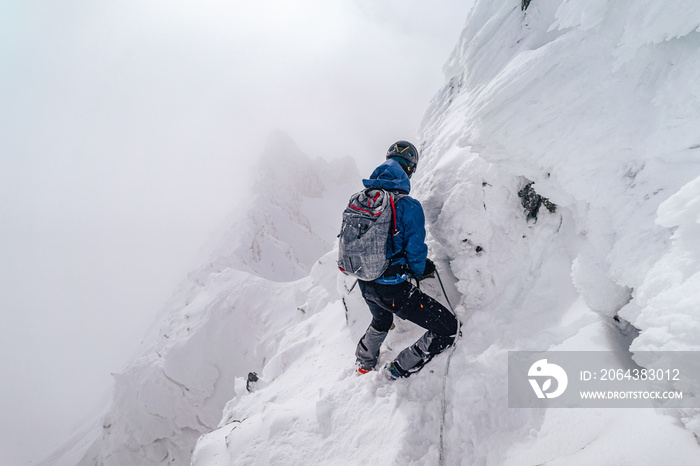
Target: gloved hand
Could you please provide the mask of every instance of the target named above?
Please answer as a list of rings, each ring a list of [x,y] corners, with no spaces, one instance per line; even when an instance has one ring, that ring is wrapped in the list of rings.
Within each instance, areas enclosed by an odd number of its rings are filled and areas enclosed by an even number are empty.
[[[424,273],[423,274],[419,279],[420,280],[427,278],[434,277],[436,269],[435,265],[431,259],[427,258],[426,260]]]

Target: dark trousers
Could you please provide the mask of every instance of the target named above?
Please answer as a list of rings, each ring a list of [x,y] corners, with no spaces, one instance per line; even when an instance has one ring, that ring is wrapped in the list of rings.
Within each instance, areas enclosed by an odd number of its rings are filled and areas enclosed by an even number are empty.
[[[454,314],[434,299],[425,294],[408,282],[404,282],[396,285],[384,285],[373,282],[359,281],[360,289],[373,317],[371,324],[357,346],[356,355],[359,366],[365,369],[375,368],[378,358],[381,344],[385,339],[392,324],[394,315],[414,323],[425,329],[426,333],[412,345],[401,352],[394,361],[404,377],[419,370],[433,357],[446,349],[453,343],[458,331],[458,321]]]

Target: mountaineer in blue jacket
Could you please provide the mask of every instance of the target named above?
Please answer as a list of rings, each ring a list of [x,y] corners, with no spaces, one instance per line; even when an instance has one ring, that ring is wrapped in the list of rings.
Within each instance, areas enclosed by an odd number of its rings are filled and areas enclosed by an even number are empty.
[[[389,248],[390,265],[381,277],[373,281],[359,281],[360,289],[373,317],[370,325],[358,344],[356,354],[358,371],[365,374],[376,367],[381,345],[392,325],[394,315],[417,324],[427,330],[419,340],[398,354],[395,360],[384,366],[384,374],[391,379],[407,377],[418,371],[435,356],[452,345],[458,331],[458,324],[456,316],[434,299],[422,292],[408,281],[409,276],[424,278],[435,273],[435,265],[427,256],[427,251],[424,213],[420,202],[407,196],[410,192],[410,178],[416,170],[420,154],[410,142],[398,141],[389,148],[385,162],[375,169],[370,178],[362,181],[366,188],[379,188],[407,195],[395,201],[397,232],[393,237],[393,248]]]

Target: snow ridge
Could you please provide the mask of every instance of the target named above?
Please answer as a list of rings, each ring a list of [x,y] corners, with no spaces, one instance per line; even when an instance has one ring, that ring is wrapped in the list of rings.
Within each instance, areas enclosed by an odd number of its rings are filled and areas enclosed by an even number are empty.
[[[231,225],[217,242],[217,247],[211,255],[211,261],[248,272],[273,281],[289,281],[307,276],[318,257],[332,248],[337,226],[328,217],[328,200],[337,202],[345,196],[348,181],[359,175],[352,159],[346,158],[331,162],[319,158],[312,160],[305,156],[287,134],[277,130],[269,138],[257,168],[256,182],[253,192],[246,196],[231,220]]]
[[[189,464],[197,437],[216,428],[225,403],[247,386],[235,383],[237,379],[274,362],[268,360],[282,339],[286,327],[325,306],[327,294],[309,271],[320,255],[331,246],[340,223],[330,212],[341,211],[345,201],[337,196],[338,190],[348,189],[344,175],[356,173],[353,160],[342,160],[331,163],[320,160],[312,161],[300,151],[288,136],[279,132],[271,136],[261,163],[255,196],[240,207],[212,260],[189,276],[166,305],[163,320],[147,339],[141,355],[121,373],[115,375],[115,390],[111,405],[99,423],[80,439],[72,440],[48,460],[46,464],[123,465]],[[300,280],[286,281],[300,275],[306,276]],[[247,210],[248,216],[238,215]]]

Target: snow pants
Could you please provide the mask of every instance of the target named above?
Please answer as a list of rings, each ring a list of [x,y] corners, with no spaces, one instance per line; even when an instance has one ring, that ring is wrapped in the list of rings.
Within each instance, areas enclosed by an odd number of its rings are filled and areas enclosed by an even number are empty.
[[[365,334],[358,343],[356,351],[357,364],[363,369],[370,370],[376,366],[381,346],[393,322],[394,315],[414,323],[428,331],[412,345],[400,352],[394,361],[402,375],[406,377],[419,370],[432,358],[452,345],[458,333],[458,322],[456,316],[437,301],[424,293],[407,281],[396,285],[385,285],[372,282],[359,281],[360,289],[373,317],[372,321]]]

